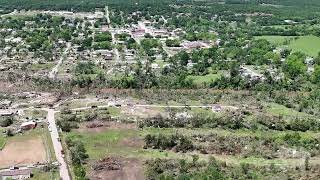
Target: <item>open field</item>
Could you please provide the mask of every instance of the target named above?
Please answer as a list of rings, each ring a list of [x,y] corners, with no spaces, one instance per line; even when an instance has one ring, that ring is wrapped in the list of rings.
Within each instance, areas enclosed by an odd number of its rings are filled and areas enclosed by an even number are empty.
[[[271,43],[275,45],[283,45],[286,41],[289,42],[291,41],[289,40],[294,40],[295,36],[257,36],[254,38],[259,39],[265,39],[269,41]]]
[[[280,46],[284,45],[286,41],[288,43],[288,47],[294,51],[292,52],[297,52],[299,51],[304,53],[310,56],[315,57],[317,56],[320,51],[320,38],[315,36],[300,36],[302,37],[294,36],[257,36],[256,39],[265,39],[269,41],[271,43],[275,45]]]
[[[205,135],[216,134],[223,137],[237,137],[239,138],[254,137],[258,139],[267,137],[263,132],[253,132],[244,130],[240,130],[232,132],[218,128],[214,129],[197,129],[171,128],[167,129],[151,128],[140,130],[131,125],[127,125],[120,123],[116,123],[110,126],[92,129],[80,129],[66,134],[67,137],[83,142],[89,156],[89,163],[86,169],[88,169],[99,160],[106,158],[118,158],[127,160],[128,163],[123,165],[130,165],[130,162],[136,162],[132,168],[136,168],[137,163],[141,165],[137,160],[143,161],[156,158],[167,159],[192,159],[192,155],[197,154],[202,161],[207,161],[210,156],[227,163],[238,166],[243,163],[247,163],[258,167],[269,166],[272,164],[278,166],[292,167],[293,163],[297,166],[303,166],[305,162],[298,158],[282,158],[266,159],[262,157],[245,157],[238,155],[214,154],[203,154],[196,151],[184,153],[167,150],[149,149],[143,149],[144,144],[143,137],[147,134],[165,134],[169,135],[178,132],[187,136],[191,136],[199,134]],[[90,170],[88,170],[90,177],[98,177],[104,174],[115,173],[119,171],[112,171],[106,170],[97,172]],[[273,131],[268,134],[268,138],[275,138],[280,139],[287,134],[284,132]],[[313,133],[302,133],[301,135],[303,139],[317,138],[320,134]],[[320,159],[316,157],[310,159],[310,164],[318,164]],[[126,171],[121,170],[122,173],[126,174]],[[139,170],[142,167],[138,167]]]
[[[45,143],[41,135],[35,132],[29,132],[23,135],[17,135],[8,139],[6,144],[4,148],[0,152],[0,161],[1,167],[8,167],[14,165],[26,165],[38,163],[45,163],[47,159],[46,148]]]
[[[257,179],[320,179],[320,87],[320,72],[319,65],[320,51],[319,0],[215,0],[55,0],[0,0],[0,21],[1,41],[0,48],[0,92],[0,131],[0,168],[38,164],[44,165],[33,169],[33,180],[87,180],[148,180]],[[37,122],[37,127],[29,132],[25,129],[34,128],[35,124],[27,121]]]
[[[220,73],[214,74],[208,74],[204,76],[188,76],[188,78],[193,79],[195,84],[200,86],[204,84],[205,83],[210,83],[215,81],[221,77],[222,77],[222,73],[218,72]]]
[[[292,41],[289,45],[289,49],[290,47],[293,51],[294,52],[300,51],[305,53],[310,56],[316,57],[320,51],[320,38],[315,36],[303,36],[305,37],[300,37],[300,38],[294,41]]]
[[[38,170],[35,170],[31,173],[33,173],[33,177],[29,180],[56,180],[60,177],[59,176],[58,172],[52,171],[54,172],[42,172]]]
[[[212,99],[207,96],[203,97],[198,94],[194,96],[202,99],[193,98],[187,95],[173,98],[167,95],[159,101],[151,101],[136,98],[131,106],[120,106],[115,108],[120,115],[108,121],[96,119],[92,121],[78,122],[78,128],[64,133],[64,141],[82,142],[88,156],[87,163],[83,164],[90,179],[98,179],[102,177],[113,177],[117,176],[127,178],[129,173],[138,178],[149,166],[144,163],[158,158],[162,161],[171,160],[178,162],[183,159],[191,162],[196,154],[200,162],[208,162],[211,156],[218,161],[225,162],[229,168],[240,168],[244,164],[256,168],[267,169],[272,166],[288,169],[303,168],[305,164],[305,154],[314,153],[307,162],[313,167],[319,166],[320,157],[314,151],[303,143],[316,142],[320,135],[316,130],[304,131],[292,130],[298,126],[290,122],[295,118],[314,117],[310,114],[272,102],[261,100],[257,101],[254,96],[246,94],[226,94],[218,100]],[[162,146],[168,143],[160,141],[178,134],[192,141],[192,148],[185,151],[170,147]],[[186,123],[181,124],[171,119],[160,120],[159,113],[165,117],[170,113],[185,114],[191,114],[199,118],[196,122],[201,126],[195,126],[184,118],[179,120]],[[183,107],[184,104],[193,105],[201,105],[216,104],[222,107],[237,107],[232,110],[232,108],[223,112],[215,112],[210,108],[203,108]],[[154,139],[155,143],[150,145],[146,136],[158,138],[160,134],[160,139]],[[84,117],[91,111],[83,110],[76,115]],[[138,121],[129,123],[123,115],[129,116]],[[117,100],[126,104],[129,98],[118,97]],[[183,105],[175,108],[164,108],[165,104],[176,105]],[[230,115],[230,112],[237,123],[225,117]],[[135,111],[144,112],[147,116],[142,116]],[[152,109],[158,104],[162,104],[161,108]],[[182,102],[185,97],[189,97],[187,102]],[[213,118],[211,123],[207,122],[209,117]],[[142,103],[151,105],[139,107]],[[146,124],[141,126],[141,122],[147,122]],[[279,126],[279,131],[273,128]],[[175,141],[168,141],[169,145]],[[170,118],[176,119],[177,115]],[[315,143],[310,143],[311,147]],[[260,173],[259,177],[264,177]]]
[[[285,107],[285,106],[274,103],[270,104],[269,103],[266,107],[267,112],[273,115],[278,116],[278,115],[296,117],[303,117],[312,116],[306,113],[300,112],[299,112],[293,109]]]

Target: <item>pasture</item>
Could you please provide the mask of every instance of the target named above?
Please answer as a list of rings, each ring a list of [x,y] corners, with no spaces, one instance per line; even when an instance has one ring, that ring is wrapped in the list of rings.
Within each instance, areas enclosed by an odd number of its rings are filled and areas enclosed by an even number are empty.
[[[295,36],[256,36],[255,39],[265,39],[269,41],[271,43],[275,45],[279,45],[277,46],[283,45],[287,42],[291,42],[289,41],[294,40]]]
[[[293,41],[289,44],[289,48],[293,50],[293,52],[297,52],[299,51],[303,52],[308,55],[314,57],[316,57],[320,51],[320,38],[315,36],[305,36],[298,38],[299,39]]]
[[[299,37],[291,36],[257,36],[254,38],[259,39],[265,39],[269,41],[271,43],[277,46],[284,46],[282,45],[288,46],[288,48],[292,49],[293,52],[297,52],[299,51],[304,53],[308,55],[309,56],[316,57],[320,51],[320,38],[315,36],[303,36]]]

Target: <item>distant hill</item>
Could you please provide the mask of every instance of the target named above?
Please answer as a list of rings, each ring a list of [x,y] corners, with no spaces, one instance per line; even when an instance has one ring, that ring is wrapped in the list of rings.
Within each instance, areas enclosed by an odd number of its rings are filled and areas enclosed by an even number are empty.
[[[61,10],[65,9],[84,10],[93,9],[96,7],[103,7],[106,5],[129,5],[150,4],[162,4],[175,2],[179,2],[190,1],[188,0],[67,0],[69,1],[63,0],[0,0],[0,9],[40,9]]]
[[[228,4],[245,4],[249,3],[258,4],[274,4],[278,5],[293,6],[315,6],[320,5],[320,0],[226,0],[225,2]]]

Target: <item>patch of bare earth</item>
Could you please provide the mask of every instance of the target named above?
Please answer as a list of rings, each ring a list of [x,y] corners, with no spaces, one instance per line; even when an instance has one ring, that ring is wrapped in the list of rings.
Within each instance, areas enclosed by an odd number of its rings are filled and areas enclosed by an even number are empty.
[[[137,159],[131,158],[130,158],[129,158],[107,157],[98,161],[91,162],[91,170],[88,175],[89,175],[90,180],[142,180],[144,179],[144,175],[143,162]]]
[[[151,116],[155,116],[160,113],[161,113],[161,111],[155,108],[147,107],[132,107],[128,106],[126,107],[122,107],[122,109],[121,113],[130,117],[146,118]]]
[[[118,145],[125,147],[136,148],[143,148],[145,144],[144,140],[141,138],[135,137],[131,137],[133,138],[124,138],[124,139],[120,141]]]
[[[82,132],[102,132],[109,129],[135,129],[137,128],[135,123],[124,123],[113,121],[94,121],[90,122],[86,122],[82,123],[77,131]]]
[[[7,167],[15,165],[26,165],[38,163],[45,163],[46,161],[46,150],[42,141],[41,137],[38,137],[30,139],[15,141],[11,141],[7,142],[7,143],[2,151],[0,151],[0,167]]]

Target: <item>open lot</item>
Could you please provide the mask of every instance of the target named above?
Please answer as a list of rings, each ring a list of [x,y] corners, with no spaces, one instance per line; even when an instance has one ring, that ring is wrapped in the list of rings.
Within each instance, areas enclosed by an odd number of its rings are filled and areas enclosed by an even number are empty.
[[[38,163],[45,163],[47,159],[47,152],[46,147],[44,143],[43,138],[39,135],[33,132],[22,135],[18,135],[14,137],[8,139],[4,147],[0,152],[0,168],[7,167],[14,165],[18,166],[23,165],[28,165]]]

